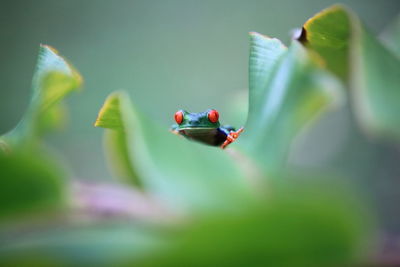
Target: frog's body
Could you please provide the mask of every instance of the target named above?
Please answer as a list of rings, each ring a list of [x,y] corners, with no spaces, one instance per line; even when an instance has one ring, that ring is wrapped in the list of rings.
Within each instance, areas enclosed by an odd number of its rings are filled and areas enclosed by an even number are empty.
[[[217,128],[191,128],[181,129],[177,130],[179,134],[184,136],[189,139],[190,139],[209,145],[215,146],[219,146],[223,144],[225,142],[230,131],[223,127],[219,127]],[[229,129],[233,130],[235,129],[231,128]]]
[[[229,126],[221,126],[219,122],[219,116],[216,110],[211,109],[204,112],[196,113],[190,113],[186,111],[182,110],[175,113],[175,120],[177,123],[172,126],[172,131],[177,134],[181,135],[189,139],[203,143],[208,145],[217,146],[221,146],[221,148],[224,148],[235,140],[243,130],[241,127],[237,132],[233,127]]]

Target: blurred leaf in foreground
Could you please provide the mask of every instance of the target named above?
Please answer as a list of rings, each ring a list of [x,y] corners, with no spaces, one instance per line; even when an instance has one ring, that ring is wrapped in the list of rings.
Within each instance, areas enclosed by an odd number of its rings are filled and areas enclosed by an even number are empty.
[[[81,86],[81,78],[77,71],[59,55],[56,50],[43,44],[40,48],[38,61],[32,84],[32,97],[28,108],[19,124],[8,133],[0,138],[0,150],[6,153],[0,153],[0,216],[5,217],[16,215],[36,215],[62,208],[65,199],[64,192],[65,188],[62,180],[63,176],[57,168],[51,158],[44,155],[44,149],[36,146],[41,136],[46,132],[59,126],[63,123],[65,108],[59,103],[67,94]]]
[[[371,134],[400,139],[400,121],[398,117],[400,110],[399,100],[400,94],[399,86],[400,82],[400,59],[390,51],[364,28],[357,16],[342,6],[336,5],[320,12],[304,24],[302,34],[299,40],[308,48],[318,53],[323,59],[328,69],[350,83],[353,106],[360,125]],[[347,76],[341,74],[344,70],[348,72]]]
[[[62,175],[59,170],[52,165],[50,160],[37,155],[33,157],[27,154],[13,153],[9,155],[0,155],[0,218],[4,219],[8,217],[12,218],[16,215],[37,215],[52,211],[60,207],[64,201],[65,195],[63,187]]]
[[[209,216],[194,219],[189,226],[172,236],[171,247],[153,254],[144,261],[130,263],[136,266],[284,266],[290,267],[295,266],[314,267],[327,266],[357,266],[365,255],[365,249],[369,236],[369,220],[361,210],[354,200],[336,190],[332,191],[332,187],[320,187],[306,182],[292,181],[276,189],[273,194],[264,201],[251,204],[244,209],[238,209],[234,212],[223,212]]]
[[[154,249],[163,245],[159,232],[150,226],[145,226],[131,222],[111,222],[113,221],[101,222],[99,220],[93,223],[78,223],[71,221],[50,225],[45,228],[36,229],[36,231],[29,231],[22,235],[17,233],[17,238],[5,238],[1,236],[4,242],[0,247],[0,266],[119,266],[118,263],[124,260],[133,258],[135,259],[150,256]]]
[[[64,122],[64,107],[59,104],[62,99],[71,92],[79,88],[82,83],[82,79],[80,75],[65,59],[61,57],[55,49],[45,45],[40,45],[39,56],[36,69],[32,83],[32,97],[28,109],[19,124],[10,132],[3,136],[3,140],[13,145],[29,145],[34,144],[38,137],[42,136],[46,132],[57,127]]]

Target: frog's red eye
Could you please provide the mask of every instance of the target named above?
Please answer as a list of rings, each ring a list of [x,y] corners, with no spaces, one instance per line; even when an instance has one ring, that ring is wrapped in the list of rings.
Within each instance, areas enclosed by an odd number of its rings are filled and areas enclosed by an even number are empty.
[[[214,123],[218,122],[219,116],[219,114],[217,110],[210,110],[208,113],[208,118],[210,122]]]
[[[181,111],[177,111],[174,116],[175,120],[178,124],[181,124],[183,121],[183,112]]]

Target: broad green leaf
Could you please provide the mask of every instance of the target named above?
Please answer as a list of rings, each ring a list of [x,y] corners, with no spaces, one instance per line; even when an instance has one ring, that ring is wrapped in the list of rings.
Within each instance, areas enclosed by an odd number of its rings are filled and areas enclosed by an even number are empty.
[[[400,121],[397,116],[400,112],[400,107],[398,99],[400,99],[400,59],[390,51],[369,32],[365,29],[359,19],[352,13],[341,6],[334,6],[321,12],[306,22],[303,27],[303,33],[300,39],[305,46],[319,54],[326,63],[328,69],[343,78],[348,78],[353,106],[361,127],[370,134],[400,139]],[[343,76],[340,72],[344,70],[348,73],[347,77]]]
[[[354,37],[354,41],[352,45],[352,52],[351,63],[352,73],[351,82],[353,97],[353,101],[355,110],[362,127],[374,135],[378,135],[391,138],[396,138],[400,141],[400,122],[399,118],[400,110],[400,60],[389,51],[374,37],[368,32],[362,29],[362,26],[356,22],[354,23],[358,33]]]
[[[249,107],[248,118],[246,123],[246,127],[251,127],[258,124],[258,113],[263,104],[261,100],[262,95],[264,94],[268,83],[273,75],[273,71],[279,60],[286,51],[288,49],[277,39],[268,37],[252,31],[250,34],[250,38],[251,46],[250,44],[249,65]]]
[[[321,55],[325,62],[326,67],[342,79],[346,81],[348,74],[348,66],[347,62],[348,58],[348,52],[350,32],[350,19],[346,10],[341,5],[335,5],[328,9],[322,11],[312,18],[307,21],[303,26],[302,33],[299,39],[305,46],[311,48]]]
[[[128,150],[127,136],[126,134],[128,130],[125,129],[126,125],[123,121],[121,114],[120,97],[129,97],[122,92],[120,93],[114,93],[109,96],[101,110],[100,110],[98,118],[95,123],[95,127],[101,127],[105,128],[104,141],[105,155],[110,168],[114,175],[115,176],[125,181],[131,182],[138,187],[141,187],[141,182],[138,174],[133,166],[132,167],[131,156]]]
[[[125,137],[126,149],[128,153],[121,157],[120,166],[125,166],[129,159],[131,169],[140,177],[140,182],[147,191],[154,193],[164,201],[177,209],[191,208],[191,212],[197,209],[210,209],[220,207],[219,203],[226,206],[234,205],[225,196],[230,196],[235,199],[240,199],[233,193],[242,192],[246,185],[246,181],[241,174],[241,171],[231,157],[219,148],[206,146],[189,141],[170,132],[167,126],[163,127],[154,123],[136,110],[127,95],[123,93],[114,93],[106,101],[100,112],[96,125],[102,127],[107,128],[111,131],[124,131],[120,138]],[[114,147],[116,152],[120,148]]]
[[[66,121],[67,123],[69,118],[68,115],[68,109],[66,104],[62,102],[59,103],[51,107],[41,114],[39,123],[38,124],[37,132],[38,136],[41,136],[48,132],[50,132],[54,130],[60,130],[64,129]]]
[[[78,89],[82,83],[82,79],[80,75],[65,59],[61,57],[55,49],[45,45],[40,45],[38,62],[32,83],[32,97],[28,108],[24,116],[16,128],[4,136],[4,139],[13,144],[30,144],[35,142],[35,140],[49,130],[59,127],[63,122],[65,112],[63,107],[59,105],[60,101],[71,92]]]
[[[39,155],[34,156],[20,153],[11,153],[7,155],[0,154],[0,217],[3,221],[6,218],[12,218],[20,216],[36,215],[41,214],[58,209],[62,206],[65,197],[64,186],[60,172],[57,168],[52,165],[52,161]]]
[[[317,60],[311,57],[303,47],[296,41],[294,41],[288,51],[283,55],[278,64],[275,65],[272,76],[264,86],[262,94],[258,96],[256,101],[263,105],[256,105],[257,109],[249,115],[249,120],[255,122],[245,126],[245,131],[238,141],[238,145],[253,156],[260,164],[264,169],[270,171],[282,167],[285,162],[291,144],[294,138],[316,115],[340,102],[342,89],[340,84],[337,80],[322,69]],[[256,87],[251,87],[249,94],[253,93],[251,90]],[[250,106],[254,103],[250,102]]]

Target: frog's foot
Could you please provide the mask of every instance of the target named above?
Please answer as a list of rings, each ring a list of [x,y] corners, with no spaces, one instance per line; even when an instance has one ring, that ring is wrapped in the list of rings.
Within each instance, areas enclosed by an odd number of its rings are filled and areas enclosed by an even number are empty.
[[[180,136],[180,135],[179,131],[178,131],[174,129],[170,129],[171,134],[172,133]]]
[[[244,130],[244,128],[242,127],[236,131],[231,131],[227,137],[225,141],[221,146],[222,149],[225,149],[226,147],[227,146],[236,140],[239,136]]]

